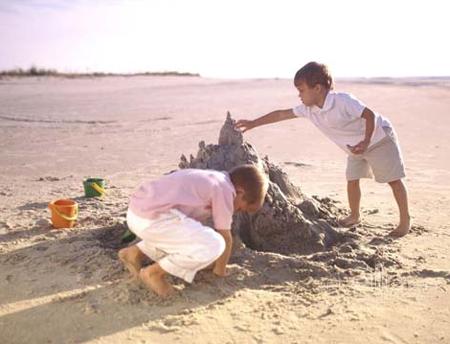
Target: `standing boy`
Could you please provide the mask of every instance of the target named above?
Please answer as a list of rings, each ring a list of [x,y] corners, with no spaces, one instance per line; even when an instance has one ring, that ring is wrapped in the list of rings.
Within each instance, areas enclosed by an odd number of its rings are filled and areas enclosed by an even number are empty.
[[[390,184],[399,210],[400,224],[389,234],[398,238],[408,233],[410,229],[410,217],[408,207],[407,191],[402,179],[405,175],[402,157],[398,143],[397,137],[390,122],[384,117],[372,111],[360,101],[350,94],[339,92],[333,92],[333,80],[325,65],[314,62],[310,62],[301,68],[295,75],[294,84],[298,91],[302,104],[291,109],[277,110],[254,120],[239,120],[236,124],[243,132],[262,125],[299,117],[306,117],[331,140],[348,153],[346,174],[348,198],[350,210],[350,215],[339,220],[340,224],[347,227],[360,223],[360,203],[361,195],[359,178],[371,178],[373,173],[377,182]]]
[[[127,214],[127,222],[130,230],[143,240],[137,244],[120,250],[119,257],[135,279],[139,279],[151,290],[164,298],[173,292],[173,288],[165,278],[168,273],[183,279],[189,283],[193,281],[196,272],[214,263],[213,273],[219,276],[226,276],[226,266],[230,257],[232,245],[231,226],[233,213],[239,211],[256,212],[263,204],[267,188],[267,182],[263,173],[254,165],[240,165],[229,172],[222,172],[210,170],[188,169],[179,170],[164,176],[158,180],[143,183],[132,196]],[[147,267],[141,266],[146,255],[155,262]],[[215,229],[208,227],[203,223],[212,217]]]

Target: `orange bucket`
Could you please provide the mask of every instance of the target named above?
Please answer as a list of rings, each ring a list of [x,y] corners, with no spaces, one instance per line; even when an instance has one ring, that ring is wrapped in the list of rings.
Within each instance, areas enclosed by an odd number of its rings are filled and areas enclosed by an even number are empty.
[[[54,228],[69,228],[73,227],[76,221],[78,214],[78,205],[75,201],[68,199],[63,199],[50,202],[48,206],[51,211],[51,220]]]

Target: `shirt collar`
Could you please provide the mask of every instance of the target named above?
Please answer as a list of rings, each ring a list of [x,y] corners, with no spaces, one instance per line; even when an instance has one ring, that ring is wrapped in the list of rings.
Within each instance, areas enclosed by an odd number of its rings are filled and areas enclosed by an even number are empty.
[[[334,103],[334,97],[335,93],[331,91],[330,90],[327,94],[322,108],[320,108],[314,105],[313,108],[312,106],[314,112],[319,113],[327,112],[328,111],[333,107]]]

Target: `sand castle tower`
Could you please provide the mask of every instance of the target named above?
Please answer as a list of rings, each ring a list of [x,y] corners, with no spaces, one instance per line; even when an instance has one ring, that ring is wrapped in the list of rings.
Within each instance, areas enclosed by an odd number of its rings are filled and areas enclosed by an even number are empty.
[[[250,163],[259,166],[266,174],[270,182],[266,198],[263,206],[256,214],[236,214],[233,219],[233,234],[241,239],[247,247],[257,250],[269,252],[306,254],[326,250],[341,240],[341,233],[332,227],[336,224],[336,214],[337,210],[329,199],[320,200],[307,197],[302,193],[300,188],[291,183],[286,173],[279,167],[270,162],[267,157],[261,158],[253,147],[248,143],[244,141],[242,133],[234,128],[235,123],[229,112],[224,124],[220,131],[218,144],[210,144],[206,145],[204,141],[199,142],[199,149],[196,156],[191,155],[189,162],[183,154],[178,167],[223,170],[229,170],[237,165]]]

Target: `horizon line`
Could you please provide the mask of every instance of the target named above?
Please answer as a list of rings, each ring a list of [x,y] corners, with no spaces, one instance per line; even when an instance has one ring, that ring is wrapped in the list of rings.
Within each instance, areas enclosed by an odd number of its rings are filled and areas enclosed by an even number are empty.
[[[88,72],[62,72],[52,68],[43,68],[32,65],[32,66],[26,69],[18,67],[11,69],[6,69],[0,70],[0,77],[53,77],[98,77],[112,77],[121,76],[125,77],[142,76],[173,76],[194,77],[218,79],[292,79],[288,77],[272,76],[259,77],[257,76],[249,77],[218,77],[204,76],[199,73],[191,72],[184,72],[169,70],[137,72],[125,72],[127,73],[115,72],[96,71]],[[398,76],[388,76],[337,76],[333,78],[337,80],[366,79],[377,80],[396,79],[450,79],[450,75],[420,75]]]

